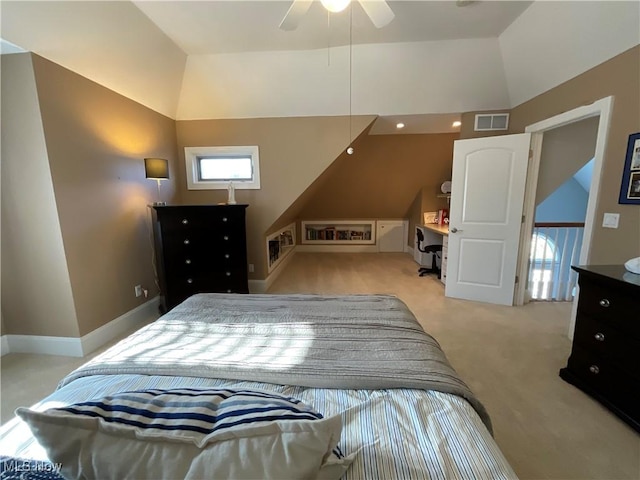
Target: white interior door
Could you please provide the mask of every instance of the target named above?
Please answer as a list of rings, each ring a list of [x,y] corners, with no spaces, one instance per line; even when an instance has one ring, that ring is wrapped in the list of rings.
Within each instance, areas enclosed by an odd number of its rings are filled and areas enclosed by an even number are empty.
[[[531,134],[517,134],[455,141],[450,208],[446,296],[512,306],[513,302],[524,194],[529,156]]]

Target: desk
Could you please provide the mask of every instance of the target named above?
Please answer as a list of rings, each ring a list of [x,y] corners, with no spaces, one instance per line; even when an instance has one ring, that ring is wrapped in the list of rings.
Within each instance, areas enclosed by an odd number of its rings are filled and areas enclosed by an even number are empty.
[[[441,282],[446,285],[448,249],[448,240],[449,230],[448,225],[430,224],[423,224],[421,226],[425,234],[425,240],[426,244],[437,244],[442,243],[441,272]]]
[[[448,225],[430,224],[423,224],[422,227],[431,231],[435,232],[440,235],[444,237],[448,237],[449,233],[449,230]]]

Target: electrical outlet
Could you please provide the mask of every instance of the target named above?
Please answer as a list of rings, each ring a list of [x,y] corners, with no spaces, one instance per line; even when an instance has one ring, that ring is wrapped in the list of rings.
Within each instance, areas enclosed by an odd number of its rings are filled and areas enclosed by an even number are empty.
[[[249,273],[253,273],[254,271],[254,264],[248,264],[248,269]]]
[[[143,294],[143,290],[141,285],[136,285],[135,288],[135,296],[138,297],[142,296]]]

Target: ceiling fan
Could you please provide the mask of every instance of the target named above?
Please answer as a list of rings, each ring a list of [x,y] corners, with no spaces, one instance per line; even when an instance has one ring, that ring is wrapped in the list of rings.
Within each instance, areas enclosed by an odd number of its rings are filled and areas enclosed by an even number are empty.
[[[377,28],[382,28],[391,22],[395,16],[393,12],[385,0],[357,0]],[[286,31],[291,31],[296,29],[301,19],[307,12],[310,7],[313,0],[293,0],[291,5],[280,25],[279,28]],[[342,11],[350,4],[351,0],[320,0],[324,7],[330,12],[334,13]]]

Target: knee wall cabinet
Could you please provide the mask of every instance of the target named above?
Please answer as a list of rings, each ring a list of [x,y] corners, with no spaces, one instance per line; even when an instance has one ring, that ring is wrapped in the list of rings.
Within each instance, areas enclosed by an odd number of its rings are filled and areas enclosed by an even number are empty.
[[[160,311],[164,313],[195,293],[248,293],[248,285],[245,216],[246,205],[205,205],[201,206],[153,206],[152,211],[156,269],[161,297]]]
[[[573,344],[567,367],[560,371],[561,378],[581,389],[607,407],[640,433],[640,276],[627,272],[623,265],[595,265],[572,268],[579,273],[579,284],[580,288]]]

